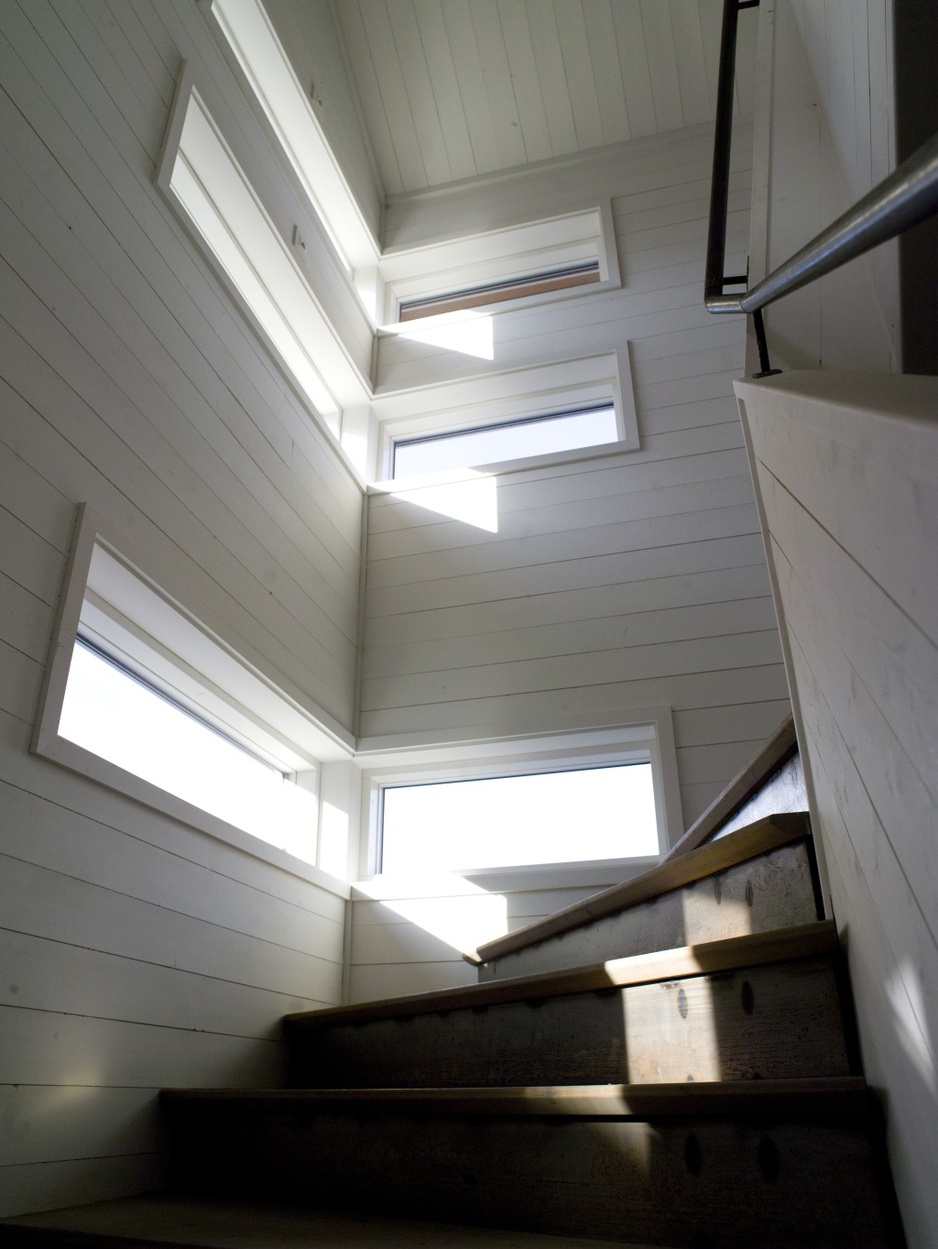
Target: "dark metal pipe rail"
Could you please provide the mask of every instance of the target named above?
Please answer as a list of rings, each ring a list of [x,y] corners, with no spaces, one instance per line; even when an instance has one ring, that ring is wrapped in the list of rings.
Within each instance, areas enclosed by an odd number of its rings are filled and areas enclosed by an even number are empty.
[[[773,301],[808,284],[885,241],[938,213],[938,133],[930,139],[880,184],[787,261],[743,294],[724,294],[725,286],[741,284],[739,276],[724,277],[737,24],[739,10],[757,6],[760,0],[725,0],[719,78],[705,284],[705,305],[711,313],[753,313],[763,373],[770,371],[760,310]]]

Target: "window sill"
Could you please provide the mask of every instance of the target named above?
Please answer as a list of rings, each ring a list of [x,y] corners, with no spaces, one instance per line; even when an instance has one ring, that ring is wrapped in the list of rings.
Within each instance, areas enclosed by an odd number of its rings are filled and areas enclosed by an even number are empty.
[[[350,885],[279,847],[261,840],[115,765],[66,738],[56,736],[32,745],[32,753],[54,762],[127,798],[232,848],[343,898],[350,897]],[[155,820],[147,834],[140,838],[173,853],[179,852],[178,837],[171,835],[161,836],[159,820]]]

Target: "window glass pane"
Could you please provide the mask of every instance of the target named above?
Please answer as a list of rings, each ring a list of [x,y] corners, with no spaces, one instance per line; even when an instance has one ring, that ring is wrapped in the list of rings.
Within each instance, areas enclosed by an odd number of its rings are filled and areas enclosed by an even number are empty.
[[[390,872],[424,869],[459,870],[658,855],[659,850],[650,763],[595,769],[384,788],[382,871]]]
[[[59,734],[122,768],[229,823],[311,862],[315,860],[315,801],[311,795],[285,779],[281,773],[78,641],[75,645],[59,727]]]
[[[397,442],[394,449],[394,478],[455,468],[463,468],[615,442],[618,438],[614,407],[605,407],[479,428],[455,433]]]

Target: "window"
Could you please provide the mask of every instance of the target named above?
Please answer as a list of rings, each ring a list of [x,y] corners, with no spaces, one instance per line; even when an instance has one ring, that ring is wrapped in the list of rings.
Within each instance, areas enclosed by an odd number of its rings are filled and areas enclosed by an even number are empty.
[[[454,312],[510,302],[512,308],[581,295],[585,286],[595,291],[617,288],[621,284],[610,201],[588,209],[455,238],[424,246],[383,253],[378,266],[384,285],[384,327]]]
[[[610,404],[580,411],[551,414],[473,429],[435,434],[421,438],[395,441],[392,476],[396,478],[457,468],[465,468],[617,442],[618,428],[614,406]]]
[[[659,841],[650,762],[612,767],[561,771],[383,788],[381,871],[394,872],[433,869],[453,871],[657,856]]]
[[[128,772],[262,840],[281,847],[307,861],[315,861],[317,813],[315,795],[295,785],[293,778],[233,739],[79,631],[71,661],[58,734]]]
[[[358,364],[338,334],[304,276],[303,265],[312,263],[306,252],[306,230],[296,233],[292,249],[281,236],[193,84],[193,70],[185,65],[178,83],[157,175],[157,184],[172,205],[192,227],[194,235],[298,387],[334,435],[339,436],[341,410],[366,403],[371,392],[364,370],[364,343],[370,347],[371,328],[362,309],[358,333]],[[308,246],[322,248],[310,222]]]
[[[348,760],[354,743],[339,743],[304,706],[291,699],[143,574],[117,546],[100,519],[83,507],[62,597],[32,750],[217,838],[296,870],[295,860],[323,868],[319,792],[323,761]],[[277,851],[286,851],[292,859],[277,858]]]
[[[371,406],[379,423],[378,471],[385,482],[426,473],[498,465],[499,471],[640,448],[628,345],[614,351],[487,374],[420,391],[376,396]]]
[[[475,878],[496,876],[524,888],[530,879],[588,883],[598,870],[607,883],[610,866],[642,864],[663,854],[684,833],[670,709],[664,706],[638,709],[635,723],[534,736],[410,747],[406,750],[369,750],[367,741],[360,743],[358,759],[363,781],[363,838],[360,877],[365,878],[387,873],[411,876],[446,873]]]
[[[593,261],[545,273],[525,275],[516,278],[408,301],[401,301],[399,308],[399,321],[404,322],[429,316],[475,308],[490,304],[525,298],[532,295],[546,294],[599,282],[601,278],[599,261]]]

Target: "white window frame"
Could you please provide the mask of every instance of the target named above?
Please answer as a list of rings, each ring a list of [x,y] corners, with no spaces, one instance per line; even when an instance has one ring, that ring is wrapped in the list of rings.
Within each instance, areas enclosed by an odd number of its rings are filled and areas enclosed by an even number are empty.
[[[383,327],[403,332],[433,325],[433,315],[401,323],[400,304],[484,287],[506,281],[527,278],[534,280],[545,273],[592,261],[599,265],[599,281],[559,290],[540,292],[479,305],[474,311],[488,311],[496,315],[621,287],[611,200],[589,208],[416,248],[383,253],[378,266],[384,290]]]
[[[510,472],[640,449],[640,442],[628,346],[624,344],[614,351],[496,373],[430,388],[423,392],[406,392],[377,396],[372,406],[379,423],[375,488],[399,489],[404,479],[391,479],[394,441],[509,423],[529,418],[612,405],[615,411],[618,439],[612,442],[474,467],[491,473]]]
[[[532,427],[532,434],[537,438],[537,427],[551,422],[568,420],[575,423],[578,417],[588,417],[601,413],[607,423],[611,415],[613,437],[602,441],[581,442],[578,446],[549,451],[542,450],[498,462],[502,464],[519,464],[525,461],[545,458],[549,455],[561,455],[618,444],[620,428],[614,402],[610,400],[557,411],[539,412],[533,415],[515,416],[507,420],[464,428],[445,430],[394,439],[391,446],[390,475],[394,481],[440,472],[458,472],[462,469],[478,470],[478,466],[493,463],[468,452],[466,463],[440,468],[425,468],[410,472],[399,472],[398,463],[400,449],[459,439],[463,436],[484,435],[489,432],[505,430],[514,431],[522,443],[524,427]]]
[[[380,878],[382,796],[384,787],[532,774],[651,762],[660,852],[651,856],[625,856],[619,859],[491,868],[483,866],[451,874],[485,882],[492,888],[527,888],[608,883],[610,872],[624,877],[656,863],[683,834],[683,821],[670,707],[658,706],[636,710],[634,721],[613,726],[541,735],[522,736],[467,743],[359,753],[357,762],[362,771],[362,790],[360,879]]]
[[[91,508],[81,505],[58,612],[31,747],[31,751],[253,856],[344,895],[348,887],[316,866],[260,839],[128,771],[58,733],[72,656],[80,627],[117,658],[149,678],[195,715],[318,795],[323,761],[349,758],[353,750],[194,617],[141,570],[142,560]],[[309,833],[319,851],[318,819]]]
[[[198,91],[192,66],[183,62],[156,172],[156,185],[187,229],[261,339],[311,410],[340,446],[342,410],[363,404],[371,397],[371,383],[355,363],[305,276],[302,237],[296,234],[291,247],[281,236]],[[370,337],[373,329],[361,311],[361,337]]]

